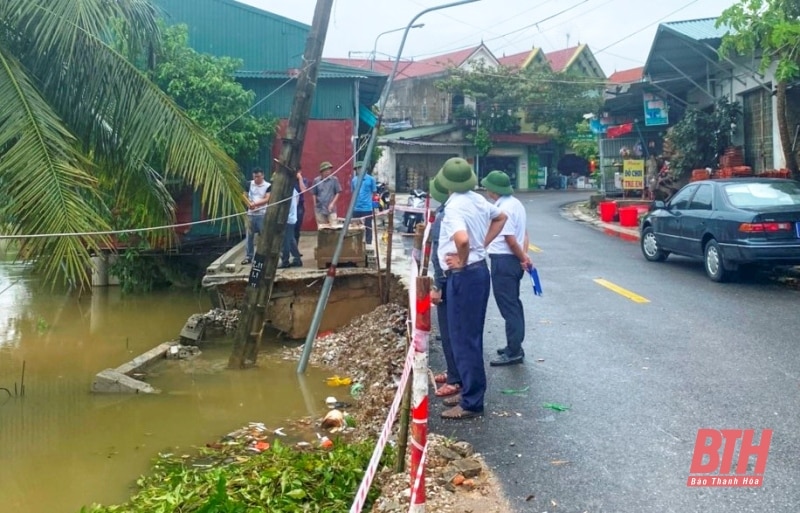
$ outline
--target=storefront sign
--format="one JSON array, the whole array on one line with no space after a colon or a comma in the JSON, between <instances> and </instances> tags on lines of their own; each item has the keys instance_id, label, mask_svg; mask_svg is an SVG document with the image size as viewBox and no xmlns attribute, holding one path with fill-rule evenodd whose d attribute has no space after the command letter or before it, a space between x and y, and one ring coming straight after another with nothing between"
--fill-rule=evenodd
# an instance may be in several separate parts
<instances>
[{"instance_id":1,"label":"storefront sign","mask_svg":"<svg viewBox=\"0 0 800 513\"><path fill-rule=\"evenodd\" d=\"M668 125L668 108L664 99L656 95L649 93L644 93L644 108L645 126L655 126Z\"/></svg>"},{"instance_id":2,"label":"storefront sign","mask_svg":"<svg viewBox=\"0 0 800 513\"><path fill-rule=\"evenodd\" d=\"M644 187L644 178L645 160L640 160L628 159L623 161L623 167L622 186L623 190L642 190Z\"/></svg>"}]
</instances>

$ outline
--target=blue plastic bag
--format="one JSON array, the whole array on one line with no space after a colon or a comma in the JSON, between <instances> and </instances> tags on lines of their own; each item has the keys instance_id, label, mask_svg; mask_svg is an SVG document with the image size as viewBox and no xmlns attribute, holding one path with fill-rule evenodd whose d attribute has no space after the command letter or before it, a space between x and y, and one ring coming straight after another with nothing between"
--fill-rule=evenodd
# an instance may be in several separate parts
<instances>
[{"instance_id":1,"label":"blue plastic bag","mask_svg":"<svg viewBox=\"0 0 800 513\"><path fill-rule=\"evenodd\" d=\"M531 278L533 289L534 294L538 296L542 296L542 290L541 283L539 278L537 269L532 266L527 270Z\"/></svg>"}]
</instances>

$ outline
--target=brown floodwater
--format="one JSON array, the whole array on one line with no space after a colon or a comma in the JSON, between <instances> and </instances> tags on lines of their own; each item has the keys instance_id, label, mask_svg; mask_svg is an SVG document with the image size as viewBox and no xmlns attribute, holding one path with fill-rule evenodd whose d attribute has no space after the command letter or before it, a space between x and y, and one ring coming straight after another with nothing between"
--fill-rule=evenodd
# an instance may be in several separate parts
<instances>
[{"instance_id":1,"label":"brown floodwater","mask_svg":"<svg viewBox=\"0 0 800 513\"><path fill-rule=\"evenodd\" d=\"M286 426L290 419L323 413L326 390L323 371L312 369L301 379L295 373L296 363L281 361L277 354L260 358L258 368L246 371L225 370L230 346L221 341L202 347L203 353L192 361L160 364L149 381L164 393L151 396L92 395L88 390L95 372L116 366L162 342L175 339L189 315L211 309L206 295L187 291L165 291L142 296L122 296L117 288L96 289L90 297L80 298L40 289L33 278L26 277L23 265L0 261L0 387L10 391L0 390L0 510L4 513L77 513L81 507L94 502L108 504L124 502L132 493L136 478L147 471L158 452L186 453L250 422L262 422L271 429ZM24 397L13 397L15 384L19 393L25 362Z\"/></svg>"}]
</instances>

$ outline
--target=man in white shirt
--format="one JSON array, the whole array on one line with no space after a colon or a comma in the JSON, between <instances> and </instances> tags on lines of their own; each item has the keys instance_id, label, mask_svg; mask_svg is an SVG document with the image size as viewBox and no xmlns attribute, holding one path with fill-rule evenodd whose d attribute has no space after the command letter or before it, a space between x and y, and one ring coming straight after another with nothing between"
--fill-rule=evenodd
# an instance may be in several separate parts
<instances>
[{"instance_id":1,"label":"man in white shirt","mask_svg":"<svg viewBox=\"0 0 800 513\"><path fill-rule=\"evenodd\" d=\"M481 182L489 198L499 210L505 213L508 219L501 232L490 244L487 249L490 258L492 290L499 310L505 322L506 346L498 350L498 358L489 362L493 366L505 366L523 363L524 355L522 348L525 332L524 310L520 297L520 282L525 272L532 264L527 252L528 242L526 209L513 194L509 176L501 171L491 171Z\"/></svg>"},{"instance_id":2,"label":"man in white shirt","mask_svg":"<svg viewBox=\"0 0 800 513\"><path fill-rule=\"evenodd\" d=\"M282 244L281 259L280 268L298 267L302 267L301 255L298 248L297 241L295 237L295 225L302 221L298 215L298 208L300 195L306 191L302 174L298 171L296 175L296 183L293 189L293 193L292 197ZM292 258L291 262L289 259L290 255Z\"/></svg>"},{"instance_id":3,"label":"man in white shirt","mask_svg":"<svg viewBox=\"0 0 800 513\"><path fill-rule=\"evenodd\" d=\"M255 248L255 236L260 233L265 219L266 207L269 201L271 186L270 182L264 180L264 171L258 167L252 170L253 180L250 182L247 195L248 205L247 219L248 223L246 239L246 258L242 261L242 265L246 265L251 263L254 256Z\"/></svg>"},{"instance_id":4,"label":"man in white shirt","mask_svg":"<svg viewBox=\"0 0 800 513\"><path fill-rule=\"evenodd\" d=\"M506 215L473 190L477 184L477 179L471 165L461 157L447 160L435 178L439 184L450 192L440 230L437 257L446 276L447 299L446 303L449 329L454 359L462 382L461 394L444 399L444 404L451 407L440 415L446 419L464 419L477 417L483 414L486 379L483 355L483 333L490 289L490 276L486 261L486 247L501 231L506 221Z\"/></svg>"}]
</instances>

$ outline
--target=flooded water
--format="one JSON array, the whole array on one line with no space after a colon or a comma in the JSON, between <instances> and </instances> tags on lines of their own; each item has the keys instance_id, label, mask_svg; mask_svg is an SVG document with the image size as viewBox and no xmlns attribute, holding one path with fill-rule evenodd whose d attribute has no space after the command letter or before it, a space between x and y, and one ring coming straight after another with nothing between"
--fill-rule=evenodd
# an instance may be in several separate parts
<instances>
[{"instance_id":1,"label":"flooded water","mask_svg":"<svg viewBox=\"0 0 800 513\"><path fill-rule=\"evenodd\" d=\"M75 513L88 503L120 503L129 497L137 477L148 470L150 462L160 452L190 451L192 446L203 445L251 421L264 422L268 427L279 428L289 419L322 412L326 394L323 372L311 370L300 383L293 363L261 358L257 370L225 371L229 347L221 343L202 348L204 353L191 362L167 362L150 381L165 392L155 396L101 396L88 393L95 372L116 366L164 341L175 339L189 315L211 309L205 294L174 290L143 296L121 296L116 288L97 289L93 295L82 299L40 290L24 275L22 266L0 261L0 389L0 408L0 510L4 513ZM25 396L13 397L15 384L19 393L25 362Z\"/></svg>"}]
</instances>

